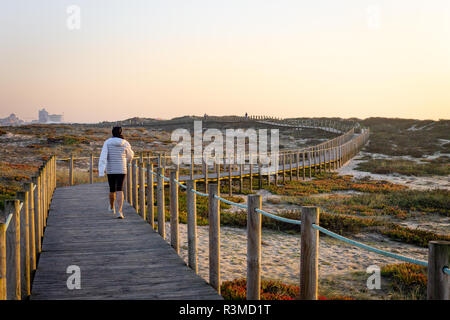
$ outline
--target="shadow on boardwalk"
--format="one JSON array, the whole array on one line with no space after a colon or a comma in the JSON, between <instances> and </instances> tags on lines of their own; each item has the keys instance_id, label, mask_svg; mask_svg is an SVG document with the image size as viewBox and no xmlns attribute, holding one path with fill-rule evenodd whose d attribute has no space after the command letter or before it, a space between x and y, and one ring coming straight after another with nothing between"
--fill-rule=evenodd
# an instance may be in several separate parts
<instances>
[{"instance_id":1,"label":"shadow on boardwalk","mask_svg":"<svg viewBox=\"0 0 450 320\"><path fill-rule=\"evenodd\" d=\"M116 219L107 209L108 188L106 184L90 184L55 189L44 237L43 248L33 283L31 299L221 299L214 289L200 277L193 272L176 253L136 212L129 204L124 203L124 220ZM67 281L70 274L66 273L67 267L72 265L79 266L81 271L81 289L68 290Z\"/></svg>"}]
</instances>

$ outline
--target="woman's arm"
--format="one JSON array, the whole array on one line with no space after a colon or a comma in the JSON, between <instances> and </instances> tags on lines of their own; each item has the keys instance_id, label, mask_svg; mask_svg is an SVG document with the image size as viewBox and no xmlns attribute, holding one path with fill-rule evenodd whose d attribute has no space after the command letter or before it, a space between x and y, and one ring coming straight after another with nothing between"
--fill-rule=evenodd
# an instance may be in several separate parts
<instances>
[{"instance_id":1,"label":"woman's arm","mask_svg":"<svg viewBox=\"0 0 450 320\"><path fill-rule=\"evenodd\" d=\"M106 174L105 173L107 163L107 159L108 151L107 144L108 140L106 140L103 145L99 160L98 168L99 172L99 176L102 177Z\"/></svg>"},{"instance_id":2,"label":"woman's arm","mask_svg":"<svg viewBox=\"0 0 450 320\"><path fill-rule=\"evenodd\" d=\"M127 140L126 150L125 148L126 151L127 161L131 161L133 159L134 155L134 153L132 149L131 150L131 145L130 145Z\"/></svg>"}]
</instances>

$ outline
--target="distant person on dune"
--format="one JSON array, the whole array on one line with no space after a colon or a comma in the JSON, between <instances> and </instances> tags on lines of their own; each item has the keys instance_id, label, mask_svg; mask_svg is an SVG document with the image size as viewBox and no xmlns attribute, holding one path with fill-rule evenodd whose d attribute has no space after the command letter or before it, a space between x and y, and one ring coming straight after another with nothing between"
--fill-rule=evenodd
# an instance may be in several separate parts
<instances>
[{"instance_id":1,"label":"distant person on dune","mask_svg":"<svg viewBox=\"0 0 450 320\"><path fill-rule=\"evenodd\" d=\"M110 190L109 199L109 211L116 215L115 204L117 195L117 207L119 216L116 218L123 219L124 217L122 212L123 200L123 186L127 170L127 163L133 159L134 153L129 142L125 140L122 134L122 127L115 127L111 130L113 136L105 141L102 149L99 161L99 176L104 176L106 170Z\"/></svg>"}]
</instances>

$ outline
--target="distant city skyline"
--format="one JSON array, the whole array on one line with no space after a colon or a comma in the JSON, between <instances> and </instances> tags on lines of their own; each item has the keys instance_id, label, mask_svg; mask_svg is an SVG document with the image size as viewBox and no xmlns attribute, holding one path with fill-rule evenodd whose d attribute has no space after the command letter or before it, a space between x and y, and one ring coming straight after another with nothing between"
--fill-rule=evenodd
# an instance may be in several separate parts
<instances>
[{"instance_id":1,"label":"distant city skyline","mask_svg":"<svg viewBox=\"0 0 450 320\"><path fill-rule=\"evenodd\" d=\"M90 123L140 117L168 119L186 115L233 115L253 114L283 117L339 117L344 118L391 117L415 119L450 119L450 0L349 0L345 1L323 0L312 1L286 0L171 1L67 0L17 0L2 3L0 10L2 48L0 57L0 119L13 113L28 122L43 105L50 113L64 114L64 121Z\"/></svg>"}]
</instances>

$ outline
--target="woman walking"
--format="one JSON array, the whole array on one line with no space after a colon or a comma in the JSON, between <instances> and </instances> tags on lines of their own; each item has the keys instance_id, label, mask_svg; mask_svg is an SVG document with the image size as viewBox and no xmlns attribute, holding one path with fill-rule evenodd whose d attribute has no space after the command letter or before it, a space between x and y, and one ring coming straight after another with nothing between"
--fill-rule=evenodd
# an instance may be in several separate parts
<instances>
[{"instance_id":1,"label":"woman walking","mask_svg":"<svg viewBox=\"0 0 450 320\"><path fill-rule=\"evenodd\" d=\"M121 127L115 127L111 130L113 136L105 141L102 149L99 161L99 176L104 176L106 170L110 190L109 197L109 212L116 214L115 202L117 202L118 216L119 220L124 218L122 211L123 201L123 185L127 171L127 162L133 159L134 154L128 141L124 139Z\"/></svg>"}]
</instances>

